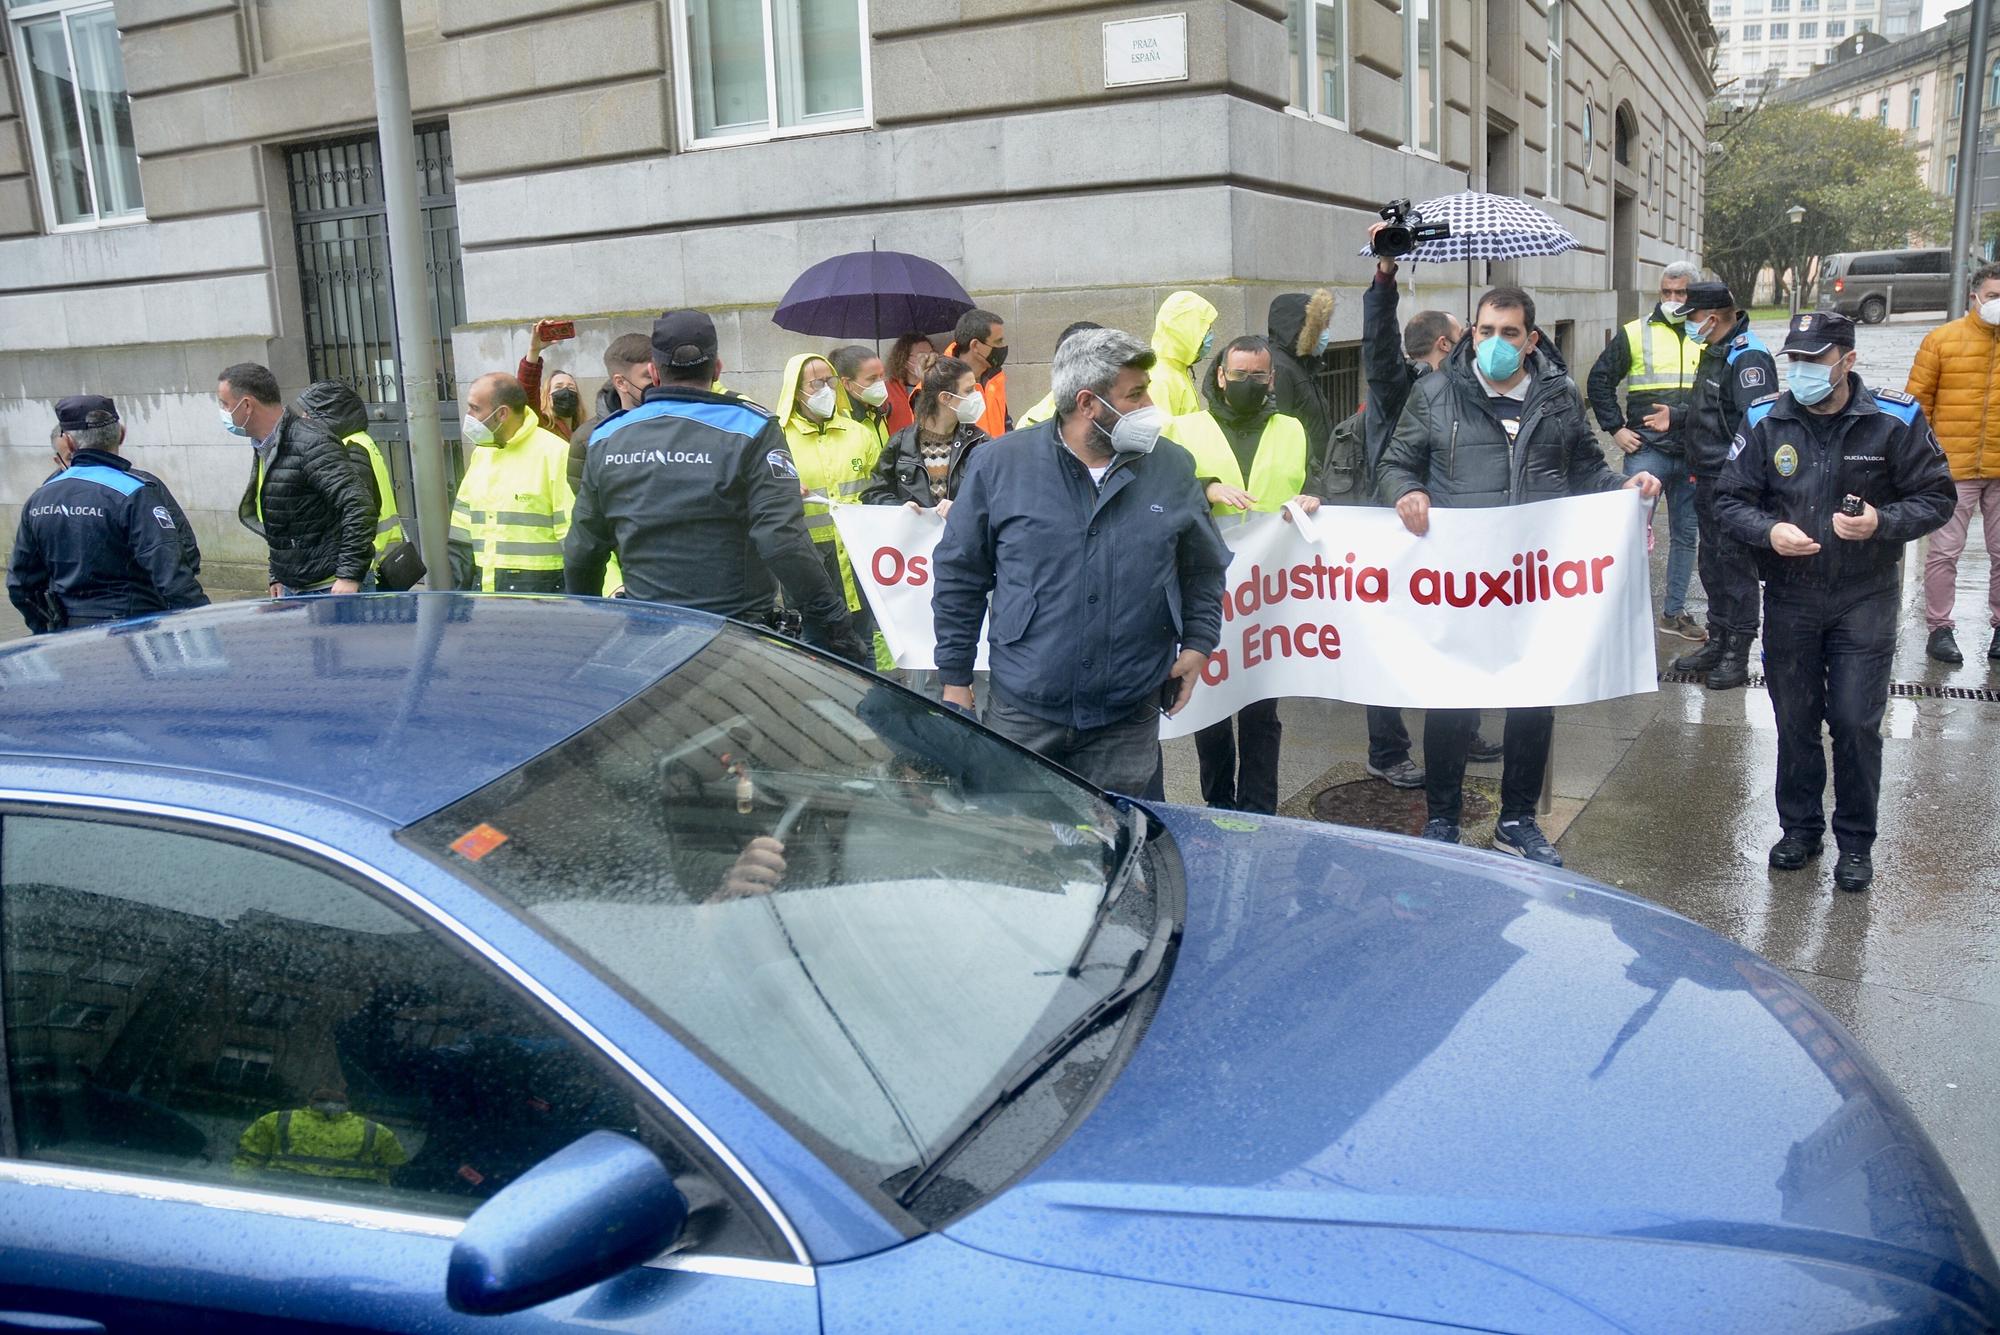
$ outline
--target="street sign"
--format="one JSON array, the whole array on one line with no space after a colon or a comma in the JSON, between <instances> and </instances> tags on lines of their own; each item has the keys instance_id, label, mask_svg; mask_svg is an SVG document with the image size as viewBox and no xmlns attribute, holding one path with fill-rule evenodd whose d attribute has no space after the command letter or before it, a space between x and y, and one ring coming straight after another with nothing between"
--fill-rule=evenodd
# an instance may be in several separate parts
<instances>
[{"instance_id":1,"label":"street sign","mask_svg":"<svg viewBox=\"0 0 2000 1335\"><path fill-rule=\"evenodd\" d=\"M1188 80L1187 14L1180 13L1139 19L1107 22L1103 26L1105 87L1109 88L1163 82Z\"/></svg>"}]
</instances>

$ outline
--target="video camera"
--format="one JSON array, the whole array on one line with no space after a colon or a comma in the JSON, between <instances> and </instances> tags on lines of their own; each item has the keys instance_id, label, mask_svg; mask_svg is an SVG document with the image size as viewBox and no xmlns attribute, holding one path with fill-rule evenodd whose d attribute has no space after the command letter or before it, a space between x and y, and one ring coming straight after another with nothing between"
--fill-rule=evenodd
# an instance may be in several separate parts
<instances>
[{"instance_id":1,"label":"video camera","mask_svg":"<svg viewBox=\"0 0 2000 1335\"><path fill-rule=\"evenodd\" d=\"M1449 224L1444 222L1430 223L1414 217L1411 202L1406 199L1391 201L1380 210L1380 217L1388 224L1376 233L1372 242L1372 253L1379 258L1396 259L1408 254L1420 243L1443 239L1450 235Z\"/></svg>"}]
</instances>

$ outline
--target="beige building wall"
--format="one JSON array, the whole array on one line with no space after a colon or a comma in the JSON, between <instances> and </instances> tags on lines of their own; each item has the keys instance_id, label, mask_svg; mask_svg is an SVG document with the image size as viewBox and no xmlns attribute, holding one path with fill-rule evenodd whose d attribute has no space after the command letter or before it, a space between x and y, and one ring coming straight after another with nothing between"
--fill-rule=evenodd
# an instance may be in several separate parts
<instances>
[{"instance_id":1,"label":"beige building wall","mask_svg":"<svg viewBox=\"0 0 2000 1335\"><path fill-rule=\"evenodd\" d=\"M1407 0L1349 0L1319 8L1345 14L1347 109L1339 123L1294 108L1288 0L1173 0L1160 4L1035 0L861 0L869 107L861 127L713 147L693 147L680 77L681 0L404 0L413 99L419 118L450 122L467 318L452 334L459 384L521 356L534 317L576 318L581 337L550 356L597 388L604 345L669 306L698 305L716 312L732 388L768 397L789 354L823 344L773 327L769 313L798 272L824 257L877 244L935 258L1009 323L1011 399L1024 408L1043 392L1055 333L1080 317L1148 333L1162 298L1190 286L1219 307L1218 336L1261 330L1273 295L1327 284L1337 289L1336 340L1353 343L1372 262L1355 254L1380 203L1488 186L1544 205L1584 243L1569 256L1504 265L1405 269L1405 309L1454 308L1492 280L1527 284L1581 372L1619 318L1635 313L1664 263L1699 254L1708 24L1702 0L1572 0L1561 7L1561 124L1549 143L1549 0L1428 0L1438 15L1439 137L1434 154L1409 147ZM283 166L286 147L373 125L372 78L362 0L116 0L145 198L145 222L52 234L41 217L12 58L0 118L0 526L46 473L53 400L84 389L119 396L139 464L159 472L183 499L211 556L255 565L261 549L234 519L249 453L217 428L213 374L234 359L267 360L290 392L307 380L302 296ZM1186 80L1107 88L1102 54L1107 21L1185 14Z\"/></svg>"}]
</instances>

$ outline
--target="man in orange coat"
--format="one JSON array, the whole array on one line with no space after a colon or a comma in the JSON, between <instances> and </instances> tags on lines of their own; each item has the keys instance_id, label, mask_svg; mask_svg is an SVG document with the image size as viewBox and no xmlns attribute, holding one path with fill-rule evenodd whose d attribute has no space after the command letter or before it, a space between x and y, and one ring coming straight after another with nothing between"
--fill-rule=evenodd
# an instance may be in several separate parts
<instances>
[{"instance_id":1,"label":"man in orange coat","mask_svg":"<svg viewBox=\"0 0 2000 1335\"><path fill-rule=\"evenodd\" d=\"M1957 569L1975 510L1980 514L1989 563L1988 614L1993 633L1986 656L2000 661L2000 264L1988 264L1972 274L1968 314L1929 333L1919 350L1906 388L1931 423L1944 450L1957 491L1957 503L1949 523L1931 536L1924 574L1929 657L1956 665L1964 660L1955 638L1953 622Z\"/></svg>"}]
</instances>

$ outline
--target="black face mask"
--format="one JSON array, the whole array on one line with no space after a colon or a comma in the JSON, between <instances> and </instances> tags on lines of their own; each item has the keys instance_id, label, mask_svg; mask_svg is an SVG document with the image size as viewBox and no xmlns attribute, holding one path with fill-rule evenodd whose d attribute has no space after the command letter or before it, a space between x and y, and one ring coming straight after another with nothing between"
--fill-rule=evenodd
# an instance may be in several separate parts
<instances>
[{"instance_id":1,"label":"black face mask","mask_svg":"<svg viewBox=\"0 0 2000 1335\"><path fill-rule=\"evenodd\" d=\"M580 399L578 390L565 388L552 391L550 398L551 409L559 416L565 418L574 417L578 409Z\"/></svg>"},{"instance_id":2,"label":"black face mask","mask_svg":"<svg viewBox=\"0 0 2000 1335\"><path fill-rule=\"evenodd\" d=\"M1007 346L989 347L989 352L986 354L989 368L996 371L1003 367L1006 361L1009 350Z\"/></svg>"},{"instance_id":3,"label":"black face mask","mask_svg":"<svg viewBox=\"0 0 2000 1335\"><path fill-rule=\"evenodd\" d=\"M1224 381L1224 394L1225 402L1232 412L1238 415L1247 415L1262 407L1270 395L1270 387L1256 380Z\"/></svg>"}]
</instances>

